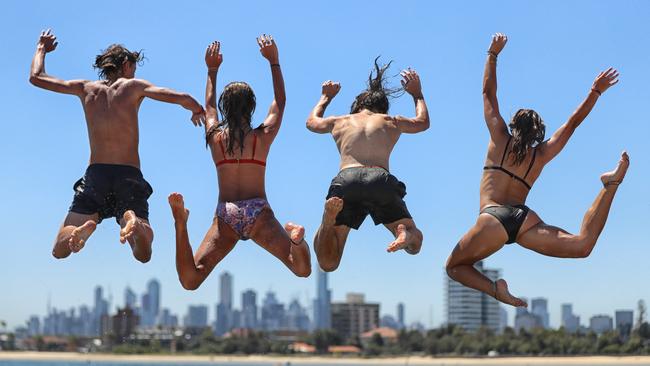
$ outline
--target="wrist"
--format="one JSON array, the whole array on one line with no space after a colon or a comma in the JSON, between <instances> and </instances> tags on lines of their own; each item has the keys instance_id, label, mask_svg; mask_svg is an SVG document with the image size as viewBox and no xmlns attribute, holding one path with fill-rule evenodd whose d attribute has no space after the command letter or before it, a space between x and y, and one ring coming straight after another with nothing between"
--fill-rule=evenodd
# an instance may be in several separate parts
<instances>
[{"instance_id":1,"label":"wrist","mask_svg":"<svg viewBox=\"0 0 650 366\"><path fill-rule=\"evenodd\" d=\"M597 87L592 87L590 90L590 92L594 92L595 93L599 96L603 95L601 94L603 93L596 88Z\"/></svg>"},{"instance_id":2,"label":"wrist","mask_svg":"<svg viewBox=\"0 0 650 366\"><path fill-rule=\"evenodd\" d=\"M495 58L495 59L498 58L498 53L494 51L490 50L487 51L488 56L491 56Z\"/></svg>"},{"instance_id":3,"label":"wrist","mask_svg":"<svg viewBox=\"0 0 650 366\"><path fill-rule=\"evenodd\" d=\"M216 72L214 73L218 72L219 66L215 66L217 67L208 67L208 71L209 73Z\"/></svg>"},{"instance_id":4,"label":"wrist","mask_svg":"<svg viewBox=\"0 0 650 366\"><path fill-rule=\"evenodd\" d=\"M424 99L422 92L420 91L421 92L411 94L414 100Z\"/></svg>"},{"instance_id":5,"label":"wrist","mask_svg":"<svg viewBox=\"0 0 650 366\"><path fill-rule=\"evenodd\" d=\"M271 67L280 67L280 65L279 61L274 61L276 62L269 61L270 68Z\"/></svg>"}]
</instances>

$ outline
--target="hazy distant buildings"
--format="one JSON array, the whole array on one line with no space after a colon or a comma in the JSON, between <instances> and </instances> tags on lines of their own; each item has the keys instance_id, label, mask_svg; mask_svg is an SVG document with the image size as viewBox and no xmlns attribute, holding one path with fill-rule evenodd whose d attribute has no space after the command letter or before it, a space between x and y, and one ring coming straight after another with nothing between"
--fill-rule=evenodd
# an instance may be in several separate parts
<instances>
[{"instance_id":1,"label":"hazy distant buildings","mask_svg":"<svg viewBox=\"0 0 650 366\"><path fill-rule=\"evenodd\" d=\"M486 327L494 331L498 331L500 326L501 312L499 302L491 296L476 290L468 288L446 276L446 313L447 323L458 325L469 331L474 331L482 327ZM475 268L494 282L500 277L500 270L484 268L482 260L475 264Z\"/></svg>"},{"instance_id":2,"label":"hazy distant buildings","mask_svg":"<svg viewBox=\"0 0 650 366\"><path fill-rule=\"evenodd\" d=\"M405 308L404 304L400 302L397 306L397 321L400 329L405 327Z\"/></svg>"},{"instance_id":3,"label":"hazy distant buildings","mask_svg":"<svg viewBox=\"0 0 650 366\"><path fill-rule=\"evenodd\" d=\"M561 324L565 329L569 333L574 333L578 331L580 326L580 317L573 314L572 305L573 304L567 303L561 305Z\"/></svg>"},{"instance_id":4,"label":"hazy distant buildings","mask_svg":"<svg viewBox=\"0 0 650 366\"><path fill-rule=\"evenodd\" d=\"M633 310L617 310L615 313L615 321L616 329L620 336L626 339L630 336L633 324Z\"/></svg>"},{"instance_id":5,"label":"hazy distant buildings","mask_svg":"<svg viewBox=\"0 0 650 366\"><path fill-rule=\"evenodd\" d=\"M152 279L147 284L147 292L142 297L140 313L140 325L144 327L152 327L158 324L160 309L161 286L159 281Z\"/></svg>"},{"instance_id":6,"label":"hazy distant buildings","mask_svg":"<svg viewBox=\"0 0 650 366\"><path fill-rule=\"evenodd\" d=\"M136 309L136 307L137 297L135 293L131 288L127 286L124 291L124 307L127 307L132 309Z\"/></svg>"},{"instance_id":7,"label":"hazy distant buildings","mask_svg":"<svg viewBox=\"0 0 650 366\"><path fill-rule=\"evenodd\" d=\"M546 298L540 298L533 298L531 301L531 313L535 315L539 318L542 327L546 329L550 328L549 316L548 309L548 302Z\"/></svg>"},{"instance_id":8,"label":"hazy distant buildings","mask_svg":"<svg viewBox=\"0 0 650 366\"><path fill-rule=\"evenodd\" d=\"M590 329L596 333L599 334L613 330L613 321L611 316L605 315L595 315L590 318Z\"/></svg>"},{"instance_id":9,"label":"hazy distant buildings","mask_svg":"<svg viewBox=\"0 0 650 366\"><path fill-rule=\"evenodd\" d=\"M208 326L208 307L205 305L189 305L187 313L184 320L184 326L192 328L203 328Z\"/></svg>"},{"instance_id":10,"label":"hazy distant buildings","mask_svg":"<svg viewBox=\"0 0 650 366\"><path fill-rule=\"evenodd\" d=\"M243 328L254 329L258 329L258 316L257 295L255 291L251 289L249 289L242 293L241 325L239 325Z\"/></svg>"},{"instance_id":11,"label":"hazy distant buildings","mask_svg":"<svg viewBox=\"0 0 650 366\"><path fill-rule=\"evenodd\" d=\"M328 287L328 273L319 268L316 274L317 288L317 294L316 298L313 302L313 329L327 329L331 328L331 291Z\"/></svg>"},{"instance_id":12,"label":"hazy distant buildings","mask_svg":"<svg viewBox=\"0 0 650 366\"><path fill-rule=\"evenodd\" d=\"M346 302L342 303L331 303L331 317L332 327L339 335L345 339L355 338L368 331L379 327L379 311L380 305L377 303L365 303L364 294L354 293L349 293L346 297Z\"/></svg>"},{"instance_id":13,"label":"hazy distant buildings","mask_svg":"<svg viewBox=\"0 0 650 366\"><path fill-rule=\"evenodd\" d=\"M268 291L263 301L261 312L261 325L263 330L270 331L277 331L285 328L286 317L284 304L283 304L278 301L274 292Z\"/></svg>"},{"instance_id":14,"label":"hazy distant buildings","mask_svg":"<svg viewBox=\"0 0 650 366\"><path fill-rule=\"evenodd\" d=\"M229 272L223 272L220 277L219 303L217 305L216 310L215 333L216 335L221 336L230 330L233 324L233 310L232 305L233 301L233 279Z\"/></svg>"}]
</instances>

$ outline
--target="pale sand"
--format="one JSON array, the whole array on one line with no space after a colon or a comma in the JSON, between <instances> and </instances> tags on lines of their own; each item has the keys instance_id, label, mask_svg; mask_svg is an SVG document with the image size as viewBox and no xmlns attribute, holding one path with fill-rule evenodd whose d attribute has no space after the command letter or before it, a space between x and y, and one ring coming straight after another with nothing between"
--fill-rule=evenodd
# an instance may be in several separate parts
<instances>
[{"instance_id":1,"label":"pale sand","mask_svg":"<svg viewBox=\"0 0 650 366\"><path fill-rule=\"evenodd\" d=\"M351 364L359 365L368 364L435 365L464 365L475 364L498 365L544 365L551 364L570 365L627 364L643 364L650 365L650 356L637 356L615 357L600 356L568 357L515 357L493 358L434 358L417 356L411 357L371 358L322 357L318 356L228 356L224 355L210 356L176 355L126 355L104 354L86 354L66 352L18 352L0 351L0 360L71 361L101 361L124 362L163 362L167 363L184 362L224 362L275 363L283 366L285 362L311 364L322 363L346 365Z\"/></svg>"}]
</instances>

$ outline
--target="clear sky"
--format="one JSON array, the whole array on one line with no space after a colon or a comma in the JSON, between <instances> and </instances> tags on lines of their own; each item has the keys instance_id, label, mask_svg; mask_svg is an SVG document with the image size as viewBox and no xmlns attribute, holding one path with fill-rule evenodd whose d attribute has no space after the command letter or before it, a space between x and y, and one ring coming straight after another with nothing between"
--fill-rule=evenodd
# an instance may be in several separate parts
<instances>
[{"instance_id":1,"label":"clear sky","mask_svg":"<svg viewBox=\"0 0 650 366\"><path fill-rule=\"evenodd\" d=\"M183 315L189 304L209 303L211 320L218 294L218 275L225 269L233 274L237 307L243 289L274 290L284 302L295 296L304 304L315 295L315 277L299 279L252 242L241 242L196 292L182 290L175 271L173 224L167 201L169 192L182 192L190 212L189 231L195 249L212 220L217 198L215 169L203 141L203 131L191 126L189 112L177 106L146 100L140 110L142 172L155 190L150 200L150 218L156 233L153 259L145 266L133 260L129 248L118 243L118 227L112 218L103 222L82 253L57 261L50 254L53 239L72 199L72 184L83 174L89 155L86 128L78 99L41 90L28 83L29 66L40 30L52 27L60 46L46 58L46 72L62 78L97 78L91 66L97 53L113 42L134 49L143 49L147 59L135 74L156 84L188 92L202 102L206 75L202 52L211 40L221 40L224 59L217 88L234 79L250 82L259 102L254 122L261 122L272 97L271 73L254 40L263 31L278 41L288 100L283 125L267 162L267 194L279 220L303 223L310 240L318 226L327 189L338 168L338 155L331 136L309 133L304 120L319 97L321 83L328 79L341 81L342 90L326 112L346 114L355 95L362 90L373 59L393 60L392 73L409 66L419 71L430 112L431 128L422 134L402 136L391 159L391 172L407 184L406 203L426 238L419 256L385 253L391 234L368 219L358 232L351 233L340 268L329 276L334 300L343 300L347 291L365 292L367 300L382 302L382 313L395 313L398 301L406 303L406 319L436 325L444 321L444 261L456 242L475 221L478 210L478 188L488 135L482 116L481 76L491 33L504 32L510 41L499 58L499 99L505 119L522 107L535 108L545 120L549 137L582 101L598 72L612 65L620 70L620 82L603 96L561 155L547 167L526 202L547 222L575 232L600 187L599 174L614 167L623 148L631 155L631 168L617 195L606 228L590 258L582 260L553 260L511 244L485 262L490 268L501 268L515 295L548 297L552 325L559 325L560 303L571 302L584 323L591 315L635 308L638 299L650 300L648 254L650 156L647 138L649 134L650 66L650 1L441 2L415 1L240 2L188 1L174 7L152 2L88 2L14 1L4 4L0 24L0 63L2 132L0 188L4 194L0 223L3 234L0 252L0 315L11 327L22 324L30 314L44 315L47 298L59 309L91 303L93 286L100 284L112 290L115 302L121 305L126 284L141 293L152 276L162 281L162 304ZM413 115L413 102L405 96L392 101L391 113Z\"/></svg>"}]
</instances>

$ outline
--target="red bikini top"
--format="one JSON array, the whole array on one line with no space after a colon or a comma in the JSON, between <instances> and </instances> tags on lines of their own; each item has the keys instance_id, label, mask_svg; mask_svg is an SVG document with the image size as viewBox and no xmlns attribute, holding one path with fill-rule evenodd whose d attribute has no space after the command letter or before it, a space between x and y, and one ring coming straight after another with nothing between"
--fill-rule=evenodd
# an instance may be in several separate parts
<instances>
[{"instance_id":1,"label":"red bikini top","mask_svg":"<svg viewBox=\"0 0 650 366\"><path fill-rule=\"evenodd\" d=\"M218 138L218 143L224 158L216 163L217 167L223 164L255 164L266 167L266 162L260 160L254 159L255 155L257 138L257 134L253 133L253 147L252 154L250 159L229 159L225 158L226 154L221 138Z\"/></svg>"}]
</instances>

